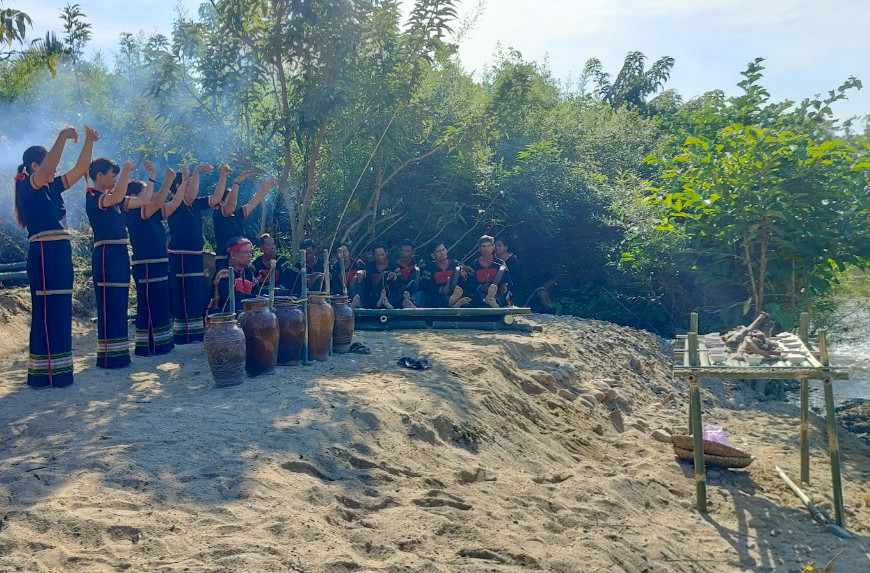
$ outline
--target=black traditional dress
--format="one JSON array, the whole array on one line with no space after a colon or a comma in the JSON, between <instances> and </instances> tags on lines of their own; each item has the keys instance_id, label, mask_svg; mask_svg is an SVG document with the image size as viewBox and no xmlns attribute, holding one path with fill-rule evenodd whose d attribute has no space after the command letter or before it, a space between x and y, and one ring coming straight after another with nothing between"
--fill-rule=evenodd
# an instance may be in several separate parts
<instances>
[{"instance_id":1,"label":"black traditional dress","mask_svg":"<svg viewBox=\"0 0 870 573\"><path fill-rule=\"evenodd\" d=\"M170 236L168 251L170 263L170 291L174 316L173 324L174 344L184 344L202 341L204 336L204 315L207 302L207 294L204 271L203 252L202 212L210 209L208 197L199 197L189 206L183 203L168 217Z\"/></svg>"},{"instance_id":2,"label":"black traditional dress","mask_svg":"<svg viewBox=\"0 0 870 573\"><path fill-rule=\"evenodd\" d=\"M422 270L422 277L421 281L422 289L426 294L427 299L426 303L428 307L437 308L444 308L449 307L449 299L454 289L448 288L449 292L445 294L439 291L444 287L455 287L461 277L457 277L454 281L455 270L460 264L456 259L449 259L444 269L441 268L436 261L429 261Z\"/></svg>"},{"instance_id":3,"label":"black traditional dress","mask_svg":"<svg viewBox=\"0 0 870 573\"><path fill-rule=\"evenodd\" d=\"M162 220L162 210L158 209L149 219L143 219L142 208L127 211L127 225L133 252L132 265L132 274L137 288L137 306L135 344L135 354L143 356L166 354L174 348L173 336L170 313L169 274L169 262L166 244L166 235Z\"/></svg>"},{"instance_id":4,"label":"black traditional dress","mask_svg":"<svg viewBox=\"0 0 870 573\"><path fill-rule=\"evenodd\" d=\"M291 289L295 278L298 274L292 269L292 265L290 260L283 256L278 256L276 260L275 275L275 286ZM253 261L252 265L258 280L261 284L268 284L269 280L270 266L266 261L264 256L261 255Z\"/></svg>"},{"instance_id":5,"label":"black traditional dress","mask_svg":"<svg viewBox=\"0 0 870 573\"><path fill-rule=\"evenodd\" d=\"M387 276L391 271L389 264L384 269L379 269L376 261L372 261L365 265L365 269L366 275L364 281L364 285L361 300L363 308L376 308L383 290L392 288L397 281L387 281Z\"/></svg>"},{"instance_id":6,"label":"black traditional dress","mask_svg":"<svg viewBox=\"0 0 870 573\"><path fill-rule=\"evenodd\" d=\"M128 241L124 215L121 211L121 205L115 205L105 208L101 205L105 193L89 187L86 198L86 210L94 235L94 247L92 257L92 269L97 311L97 355L96 366L104 368L120 368L130 364L128 324L127 320L130 276L130 261L128 251Z\"/></svg>"},{"instance_id":7,"label":"black traditional dress","mask_svg":"<svg viewBox=\"0 0 870 573\"><path fill-rule=\"evenodd\" d=\"M220 206L217 206L212 212L215 237L215 272L228 268L228 256L226 250L226 246L230 239L237 237L244 236L245 217L244 208L241 207L235 210L232 215L228 217L224 215Z\"/></svg>"},{"instance_id":8,"label":"black traditional dress","mask_svg":"<svg viewBox=\"0 0 870 573\"><path fill-rule=\"evenodd\" d=\"M506 263L495 256L489 265L482 265L479 258L475 259L470 266L473 272L469 276L467 283L463 285L466 290L465 295L472 298L471 306L488 306L485 299L490 285L497 282L499 289L494 299L501 308L507 306L507 296L510 291L512 284L511 274ZM505 271L499 276L501 265L505 265Z\"/></svg>"},{"instance_id":9,"label":"black traditional dress","mask_svg":"<svg viewBox=\"0 0 870 573\"><path fill-rule=\"evenodd\" d=\"M70 385L73 381L72 339L71 334L73 273L70 236L64 225L66 211L62 195L66 188L62 177L57 177L49 184L39 189L34 189L30 175L21 174L16 179L15 192L20 213L27 229L29 240L27 271L30 287L32 309L27 384L36 387L58 387Z\"/></svg>"}]
</instances>

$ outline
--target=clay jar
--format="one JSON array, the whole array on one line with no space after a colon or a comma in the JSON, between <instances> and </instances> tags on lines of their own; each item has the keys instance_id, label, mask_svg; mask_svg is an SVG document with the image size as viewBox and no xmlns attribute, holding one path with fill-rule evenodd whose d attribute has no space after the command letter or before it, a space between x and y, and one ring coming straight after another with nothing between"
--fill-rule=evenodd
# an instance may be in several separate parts
<instances>
[{"instance_id":1,"label":"clay jar","mask_svg":"<svg viewBox=\"0 0 870 573\"><path fill-rule=\"evenodd\" d=\"M204 343L207 359L217 387L225 387L241 384L245 378L246 349L245 334L239 326L234 313L210 315L208 326L205 332Z\"/></svg>"},{"instance_id":2,"label":"clay jar","mask_svg":"<svg viewBox=\"0 0 870 573\"><path fill-rule=\"evenodd\" d=\"M305 318L297 300L288 296L275 296L275 305L274 312L278 321L279 335L279 340L277 365L298 365L301 358L303 345L305 337Z\"/></svg>"},{"instance_id":3,"label":"clay jar","mask_svg":"<svg viewBox=\"0 0 870 573\"><path fill-rule=\"evenodd\" d=\"M352 342L355 325L355 317L353 309L348 304L348 297L343 295L331 296L331 300L335 318L334 321L334 328L332 341L334 354L340 354L349 352Z\"/></svg>"},{"instance_id":4,"label":"clay jar","mask_svg":"<svg viewBox=\"0 0 870 573\"><path fill-rule=\"evenodd\" d=\"M249 376L253 376L274 371L277 363L279 340L278 323L275 314L268 310L268 299L263 297L249 298L242 301L244 311L239 318L239 322L244 333L246 342L246 371Z\"/></svg>"},{"instance_id":5,"label":"clay jar","mask_svg":"<svg viewBox=\"0 0 870 573\"><path fill-rule=\"evenodd\" d=\"M325 361L328 356L333 334L335 315L332 307L327 300L327 293L319 291L309 291L308 296L308 330L309 358L314 360Z\"/></svg>"}]
</instances>

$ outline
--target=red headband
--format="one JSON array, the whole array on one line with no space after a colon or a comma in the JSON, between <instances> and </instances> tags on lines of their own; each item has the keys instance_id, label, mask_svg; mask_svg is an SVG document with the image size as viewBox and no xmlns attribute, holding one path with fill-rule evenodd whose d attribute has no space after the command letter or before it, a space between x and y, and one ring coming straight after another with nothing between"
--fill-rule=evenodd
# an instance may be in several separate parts
<instances>
[{"instance_id":1,"label":"red headband","mask_svg":"<svg viewBox=\"0 0 870 573\"><path fill-rule=\"evenodd\" d=\"M247 239L243 239L238 243L230 247L226 248L227 253L233 253L241 250L244 246L249 245L253 246L251 241Z\"/></svg>"},{"instance_id":2,"label":"red headband","mask_svg":"<svg viewBox=\"0 0 870 573\"><path fill-rule=\"evenodd\" d=\"M27 174L24 172L19 172L15 177L15 181L18 182L24 181L27 177Z\"/></svg>"}]
</instances>

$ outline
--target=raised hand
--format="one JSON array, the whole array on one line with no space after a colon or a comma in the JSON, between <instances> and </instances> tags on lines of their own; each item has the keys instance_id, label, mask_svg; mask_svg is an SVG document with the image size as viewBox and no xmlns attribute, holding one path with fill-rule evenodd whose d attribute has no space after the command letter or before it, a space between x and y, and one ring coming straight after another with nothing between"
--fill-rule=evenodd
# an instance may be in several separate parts
<instances>
[{"instance_id":1,"label":"raised hand","mask_svg":"<svg viewBox=\"0 0 870 573\"><path fill-rule=\"evenodd\" d=\"M271 178L264 182L263 187L264 191L268 192L269 191L277 187L278 183L277 179L275 178Z\"/></svg>"},{"instance_id":2,"label":"raised hand","mask_svg":"<svg viewBox=\"0 0 870 573\"><path fill-rule=\"evenodd\" d=\"M255 171L251 170L247 170L245 171L244 171L236 178L235 183L237 184L248 178L253 176Z\"/></svg>"},{"instance_id":3,"label":"raised hand","mask_svg":"<svg viewBox=\"0 0 870 573\"><path fill-rule=\"evenodd\" d=\"M165 170L165 175L164 179L166 180L170 180L174 179L175 175L175 173L168 165Z\"/></svg>"},{"instance_id":4,"label":"raised hand","mask_svg":"<svg viewBox=\"0 0 870 573\"><path fill-rule=\"evenodd\" d=\"M85 140L87 142L95 142L100 139L99 132L89 126L85 126L86 133Z\"/></svg>"},{"instance_id":5,"label":"raised hand","mask_svg":"<svg viewBox=\"0 0 870 573\"><path fill-rule=\"evenodd\" d=\"M123 169L129 172L135 169L136 167L136 163L132 160L127 160L123 165Z\"/></svg>"},{"instance_id":6,"label":"raised hand","mask_svg":"<svg viewBox=\"0 0 870 573\"><path fill-rule=\"evenodd\" d=\"M60 132L60 137L66 140L73 139L76 144L78 140L78 131L73 127L69 126L65 128Z\"/></svg>"},{"instance_id":7,"label":"raised hand","mask_svg":"<svg viewBox=\"0 0 870 573\"><path fill-rule=\"evenodd\" d=\"M201 163L196 167L196 171L208 173L212 173L214 170L212 166L210 164L206 163Z\"/></svg>"},{"instance_id":8,"label":"raised hand","mask_svg":"<svg viewBox=\"0 0 870 573\"><path fill-rule=\"evenodd\" d=\"M187 165L182 165L179 171L185 179L189 176L189 169Z\"/></svg>"},{"instance_id":9,"label":"raised hand","mask_svg":"<svg viewBox=\"0 0 870 573\"><path fill-rule=\"evenodd\" d=\"M156 172L154 164L151 161L147 160L143 160L143 164L144 168L149 174L152 180L153 179L154 179Z\"/></svg>"},{"instance_id":10,"label":"raised hand","mask_svg":"<svg viewBox=\"0 0 870 573\"><path fill-rule=\"evenodd\" d=\"M230 175L233 171L231 167L225 163L223 161L220 166L220 174L226 176Z\"/></svg>"}]
</instances>

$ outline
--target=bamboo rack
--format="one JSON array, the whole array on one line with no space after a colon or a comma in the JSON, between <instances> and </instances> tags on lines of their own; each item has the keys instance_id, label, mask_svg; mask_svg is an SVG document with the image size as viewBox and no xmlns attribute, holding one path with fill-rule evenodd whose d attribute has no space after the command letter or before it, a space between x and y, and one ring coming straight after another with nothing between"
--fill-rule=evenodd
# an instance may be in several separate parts
<instances>
[{"instance_id":1,"label":"bamboo rack","mask_svg":"<svg viewBox=\"0 0 870 573\"><path fill-rule=\"evenodd\" d=\"M674 367L674 377L687 379L689 388L689 426L693 435L696 490L696 506L699 512L706 513L707 509L702 427L702 413L700 395L701 382L704 378L792 380L797 380L801 383L800 400L801 480L809 484L809 380L822 380L826 405L827 432L836 520L837 526L844 527L844 503L842 489L840 453L834 407L833 381L849 379L849 371L830 366L826 332L820 329L818 337L818 358L814 353L808 337L809 314L801 313L799 324L799 337L803 343L804 364L797 366L762 365L752 366L735 363L720 365L711 364L706 346L698 333L698 316L693 312L690 318L690 329L685 338L685 346L681 352L683 364Z\"/></svg>"}]
</instances>

